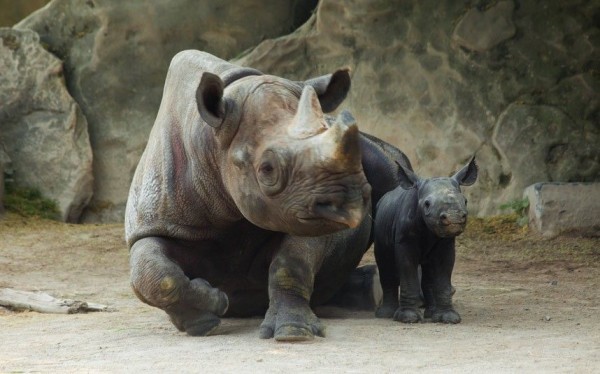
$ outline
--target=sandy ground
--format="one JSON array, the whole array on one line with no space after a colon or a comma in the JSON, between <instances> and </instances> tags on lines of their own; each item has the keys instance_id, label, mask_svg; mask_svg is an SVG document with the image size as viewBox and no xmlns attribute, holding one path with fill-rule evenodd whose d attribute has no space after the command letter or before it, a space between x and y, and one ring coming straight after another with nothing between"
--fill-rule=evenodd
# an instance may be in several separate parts
<instances>
[{"instance_id":1,"label":"sandy ground","mask_svg":"<svg viewBox=\"0 0 600 374\"><path fill-rule=\"evenodd\" d=\"M199 338L189 337L175 329L162 311L150 307L136 300L128 285L128 258L121 225L70 225L11 216L0 221L0 287L47 292L54 296L107 304L115 308L114 312L62 315L41 314L34 312L15 312L0 308L0 372L200 372L205 373L258 372L389 373L401 371L452 372L525 372L600 373L600 239L565 238L550 240L540 239L506 222L486 224L476 220L459 239L457 262L453 282L456 288L455 305L464 322L452 326L429 323L410 325L374 318L373 313L336 310L321 311L328 335L307 343L279 343L258 338L259 319L225 319L214 336ZM364 262L373 262L372 253L367 253Z\"/></svg>"}]
</instances>

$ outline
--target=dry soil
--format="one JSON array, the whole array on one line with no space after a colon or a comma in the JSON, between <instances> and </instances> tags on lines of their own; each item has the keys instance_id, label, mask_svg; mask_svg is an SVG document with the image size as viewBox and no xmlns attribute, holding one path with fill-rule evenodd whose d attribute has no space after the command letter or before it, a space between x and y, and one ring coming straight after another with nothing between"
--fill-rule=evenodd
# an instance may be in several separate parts
<instances>
[{"instance_id":1,"label":"dry soil","mask_svg":"<svg viewBox=\"0 0 600 374\"><path fill-rule=\"evenodd\" d=\"M180 373L257 372L389 373L406 371L447 372L528 372L587 373L600 372L600 238L573 238L544 239L516 226L510 216L486 221L474 219L458 241L458 252L453 281L457 291L453 300L464 321L457 325L426 323L410 325L374 318L373 313L332 310L321 311L328 335L306 343L279 343L258 338L259 319L225 319L213 337L189 337L175 329L162 311L145 305L135 298L128 285L128 257L121 225L73 225L9 215L0 222L0 287L46 292L56 297L82 300L110 305L117 311L66 315L17 312L0 308L0 372L176 372ZM367 252L363 262L373 262L372 252Z\"/></svg>"}]
</instances>

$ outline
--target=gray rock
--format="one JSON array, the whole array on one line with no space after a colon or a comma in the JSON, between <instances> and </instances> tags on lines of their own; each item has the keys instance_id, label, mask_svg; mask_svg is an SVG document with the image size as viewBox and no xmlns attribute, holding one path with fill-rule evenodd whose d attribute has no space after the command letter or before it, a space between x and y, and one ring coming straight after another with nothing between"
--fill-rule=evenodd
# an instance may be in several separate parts
<instances>
[{"instance_id":1,"label":"gray rock","mask_svg":"<svg viewBox=\"0 0 600 374\"><path fill-rule=\"evenodd\" d=\"M529 199L529 227L547 237L552 237L562 234L573 234L595 236L600 236L600 183L537 183L526 188L523 196Z\"/></svg>"},{"instance_id":2,"label":"gray rock","mask_svg":"<svg viewBox=\"0 0 600 374\"><path fill-rule=\"evenodd\" d=\"M92 156L87 129L87 123L78 106L66 90L61 61L43 48L40 44L38 35L32 31L20 31L2 27L0 31L0 104L0 144L4 144L6 152L12 161L14 184L38 189L44 196L57 202L62 220L76 223L92 195Z\"/></svg>"},{"instance_id":3,"label":"gray rock","mask_svg":"<svg viewBox=\"0 0 600 374\"><path fill-rule=\"evenodd\" d=\"M10 163L10 159L6 153L1 143L0 144L0 217L5 213L4 204L5 186L4 175L5 171Z\"/></svg>"},{"instance_id":4,"label":"gray rock","mask_svg":"<svg viewBox=\"0 0 600 374\"><path fill-rule=\"evenodd\" d=\"M47 6L16 25L17 29L32 29L38 32L49 50L64 60L69 90L80 105L89 123L90 138L94 154L94 196L84 215L84 221L122 221L130 183L136 166L144 148L158 109L167 68L171 58L178 52L185 49L200 49L225 58L231 58L264 39L288 33L308 18L315 1L285 0L240 0L223 2L191 0L124 1L120 0L54 0Z\"/></svg>"},{"instance_id":5,"label":"gray rock","mask_svg":"<svg viewBox=\"0 0 600 374\"><path fill-rule=\"evenodd\" d=\"M471 214L480 216L501 213L499 205L520 198L525 187L538 181L600 181L600 142L598 80L593 72L598 61L599 51L593 40L600 40L600 33L592 21L598 10L591 1L581 1L570 4L523 2L514 11L512 2L500 1L485 11L485 16L513 17L514 25L505 29L519 28L519 37L506 40L508 32L501 38L504 42L483 52L471 53L455 46L452 40L456 20L464 15L464 3L427 0L392 5L389 1L357 0L349 8L334 0L322 0L312 18L302 27L288 36L263 42L251 52L233 61L269 73L300 79L321 74L341 66L351 66L353 88L344 104L356 117L359 127L399 147L406 152L421 175L442 175L464 164L475 151L481 172L478 183L466 192ZM497 23L485 23L478 32L485 35L496 33Z\"/></svg>"},{"instance_id":6,"label":"gray rock","mask_svg":"<svg viewBox=\"0 0 600 374\"><path fill-rule=\"evenodd\" d=\"M516 27L512 21L514 6L513 0L507 1L499 1L487 9L483 10L472 8L461 18L456 27L452 36L453 40L461 46L471 50L481 52L486 51L494 47L500 43L514 36L516 32Z\"/></svg>"}]
</instances>

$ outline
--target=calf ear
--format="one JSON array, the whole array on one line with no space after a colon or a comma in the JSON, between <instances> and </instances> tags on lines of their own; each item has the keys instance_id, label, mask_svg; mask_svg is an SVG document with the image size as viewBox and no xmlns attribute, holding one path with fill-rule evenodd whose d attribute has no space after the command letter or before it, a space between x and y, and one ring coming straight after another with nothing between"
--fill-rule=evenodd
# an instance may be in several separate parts
<instances>
[{"instance_id":1,"label":"calf ear","mask_svg":"<svg viewBox=\"0 0 600 374\"><path fill-rule=\"evenodd\" d=\"M196 99L198 110L203 120L210 126L214 128L219 128L225 119L226 107L223 98L224 84L220 77L214 74L208 72L204 72L196 92Z\"/></svg>"},{"instance_id":2,"label":"calf ear","mask_svg":"<svg viewBox=\"0 0 600 374\"><path fill-rule=\"evenodd\" d=\"M475 156L473 156L468 164L466 165L453 176L452 177L455 181L459 183L459 185L469 186L475 183L477 179L478 175L478 166L475 160Z\"/></svg>"},{"instance_id":3,"label":"calf ear","mask_svg":"<svg viewBox=\"0 0 600 374\"><path fill-rule=\"evenodd\" d=\"M310 85L316 90L323 113L328 113L333 111L341 104L348 94L351 84L349 68L345 68L336 71L332 74L326 75L308 80L303 83L306 85Z\"/></svg>"},{"instance_id":4,"label":"calf ear","mask_svg":"<svg viewBox=\"0 0 600 374\"><path fill-rule=\"evenodd\" d=\"M398 171L397 175L399 180L399 185L404 189L409 189L413 187L418 183L419 179L417 175L413 171L406 167L396 160L395 161L398 166Z\"/></svg>"}]
</instances>

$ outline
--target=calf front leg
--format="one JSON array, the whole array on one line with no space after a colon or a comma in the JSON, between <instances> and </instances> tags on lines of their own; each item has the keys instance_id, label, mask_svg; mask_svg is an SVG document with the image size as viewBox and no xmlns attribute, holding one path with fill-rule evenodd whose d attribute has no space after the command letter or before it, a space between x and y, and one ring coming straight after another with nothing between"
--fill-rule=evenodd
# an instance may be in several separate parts
<instances>
[{"instance_id":1,"label":"calf front leg","mask_svg":"<svg viewBox=\"0 0 600 374\"><path fill-rule=\"evenodd\" d=\"M143 302L161 309L167 312L173 324L180 330L194 336L204 336L210 334L220 323L219 317L225 313L228 307L228 297L218 289L213 287L206 281L200 278L190 280L185 274L183 269L167 254L192 250L165 238L150 237L139 240L132 245L130 252L131 284L135 293Z\"/></svg>"},{"instance_id":2,"label":"calf front leg","mask_svg":"<svg viewBox=\"0 0 600 374\"><path fill-rule=\"evenodd\" d=\"M381 304L376 310L375 314L377 318L392 318L399 306L398 294L399 280L395 261L394 248L386 246L376 239L374 245L375 258L379 269L379 277L383 295Z\"/></svg>"},{"instance_id":3,"label":"calf front leg","mask_svg":"<svg viewBox=\"0 0 600 374\"><path fill-rule=\"evenodd\" d=\"M395 248L396 258L396 267L400 282L400 305L395 313L393 319L405 323L416 323L422 321L423 319L419 306L421 305L421 285L419 279L418 269L419 263L419 254L415 252L415 246L407 243L398 243Z\"/></svg>"},{"instance_id":4,"label":"calf front leg","mask_svg":"<svg viewBox=\"0 0 600 374\"><path fill-rule=\"evenodd\" d=\"M269 269L269 307L260 328L260 338L274 338L279 341L298 341L309 340L316 336L324 336L324 327L311 309L309 303L313 291L315 275L322 262L325 250L326 241L325 237L314 238L286 237L280 248L274 256Z\"/></svg>"},{"instance_id":5,"label":"calf front leg","mask_svg":"<svg viewBox=\"0 0 600 374\"><path fill-rule=\"evenodd\" d=\"M431 317L433 322L451 323L455 324L461 322L461 317L453 308L452 298L454 291L451 282L451 277L455 260L455 248L453 242L441 243L438 246L433 254L431 259L423 268L423 273L424 287L423 291L426 296L426 306L425 317Z\"/></svg>"}]
</instances>

